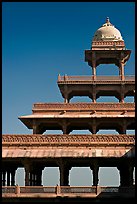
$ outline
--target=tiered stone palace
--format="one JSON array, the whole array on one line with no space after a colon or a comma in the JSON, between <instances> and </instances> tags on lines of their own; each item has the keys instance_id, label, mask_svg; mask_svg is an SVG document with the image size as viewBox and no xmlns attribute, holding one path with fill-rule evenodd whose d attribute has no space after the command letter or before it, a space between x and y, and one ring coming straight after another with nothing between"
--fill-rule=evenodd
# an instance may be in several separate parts
<instances>
[{"instance_id":1,"label":"tiered stone palace","mask_svg":"<svg viewBox=\"0 0 137 204\"><path fill-rule=\"evenodd\" d=\"M90 50L85 50L85 60L92 69L92 76L58 76L58 86L64 99L64 103L34 103L32 111L32 115L18 117L29 129L33 129L33 135L2 135L2 186L6 195L6 186L15 186L15 173L18 167L24 167L25 171L25 186L42 186L42 170L46 167L59 167L60 175L60 186L68 186L69 184L69 170L73 167L90 167L93 174L93 180L92 187L97 187L99 180L99 167L115 167L119 170L120 180L119 188L126 187L128 188L133 187L133 172L135 165L135 135L127 134L127 130L135 130L135 102L124 102L125 96L130 96L134 97L135 93L135 76L124 76L124 66L130 57L131 51L125 48L125 44L120 32L110 22L108 17L105 23L95 33ZM97 76L96 73L97 66L101 64L115 64L119 70L119 76ZM120 102L98 102L95 100L101 96L115 96ZM75 96L88 96L92 102L84 102L71 103L70 99ZM96 134L101 129L114 129L120 134ZM83 130L87 129L92 133L88 135L81 134L73 135L68 134L74 130ZM49 134L42 134L47 130L62 130L63 135ZM66 192L60 187L60 195ZM24 188L20 187L20 196ZM71 193L73 193L71 188Z\"/></svg>"}]
</instances>

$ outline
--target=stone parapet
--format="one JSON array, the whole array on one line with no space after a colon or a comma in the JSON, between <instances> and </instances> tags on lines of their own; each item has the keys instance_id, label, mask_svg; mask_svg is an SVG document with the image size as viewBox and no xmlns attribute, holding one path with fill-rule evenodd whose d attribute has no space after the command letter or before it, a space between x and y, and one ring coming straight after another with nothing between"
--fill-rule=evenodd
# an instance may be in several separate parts
<instances>
[{"instance_id":1,"label":"stone parapet","mask_svg":"<svg viewBox=\"0 0 137 204\"><path fill-rule=\"evenodd\" d=\"M78 102L76 103L35 103L33 106L33 112L36 112L40 110L48 110L46 111L53 110L79 110L77 111L84 110L89 110L87 111L94 110L126 110L135 110L135 103L118 103L114 102L110 103L109 102L105 103L87 103L81 102L83 103Z\"/></svg>"},{"instance_id":2,"label":"stone parapet","mask_svg":"<svg viewBox=\"0 0 137 204\"><path fill-rule=\"evenodd\" d=\"M135 135L120 134L118 135L106 135L108 134L102 135L93 134L91 135L64 135L66 134L60 135L44 135L40 134L26 135L28 134L22 135L24 134L20 135L13 134L15 135L10 135L6 134L8 135L2 135L2 144L3 146L8 145L30 145L34 144L41 145L47 145L51 146L60 145L77 145L75 144L84 145L101 145L101 144L105 145L105 144L109 145L113 144L118 145L134 145L135 143Z\"/></svg>"}]
</instances>

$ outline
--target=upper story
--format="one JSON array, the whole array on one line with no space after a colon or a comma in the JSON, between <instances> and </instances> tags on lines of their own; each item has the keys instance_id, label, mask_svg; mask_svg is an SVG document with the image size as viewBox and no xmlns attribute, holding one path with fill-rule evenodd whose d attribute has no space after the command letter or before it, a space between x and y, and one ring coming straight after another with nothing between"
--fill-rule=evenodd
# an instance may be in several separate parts
<instances>
[{"instance_id":1,"label":"upper story","mask_svg":"<svg viewBox=\"0 0 137 204\"><path fill-rule=\"evenodd\" d=\"M115 96L120 102L124 102L124 98L127 96L135 96L135 76L125 76L124 71L126 63L130 59L131 50L126 49L124 41L119 30L115 28L115 26L110 23L109 18L107 18L106 21L95 33L91 43L91 50L85 50L85 60L92 69L92 76L60 76L59 74L57 83L65 103L69 102L73 96L87 96L93 100L93 102L97 102L95 100L101 96ZM96 71L97 67L102 64L115 64L119 71L119 76L97 76Z\"/></svg>"}]
</instances>

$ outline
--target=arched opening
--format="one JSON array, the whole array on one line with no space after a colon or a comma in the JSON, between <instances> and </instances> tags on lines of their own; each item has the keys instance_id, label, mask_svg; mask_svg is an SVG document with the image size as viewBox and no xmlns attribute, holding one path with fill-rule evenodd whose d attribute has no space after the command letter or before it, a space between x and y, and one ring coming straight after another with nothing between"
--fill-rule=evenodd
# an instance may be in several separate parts
<instances>
[{"instance_id":1,"label":"arched opening","mask_svg":"<svg viewBox=\"0 0 137 204\"><path fill-rule=\"evenodd\" d=\"M61 130L46 130L43 134L43 135L50 134L63 134L63 131Z\"/></svg>"},{"instance_id":2,"label":"arched opening","mask_svg":"<svg viewBox=\"0 0 137 204\"><path fill-rule=\"evenodd\" d=\"M115 167L100 167L99 170L99 185L102 186L119 186L120 184L120 177L118 169Z\"/></svg>"},{"instance_id":3,"label":"arched opening","mask_svg":"<svg viewBox=\"0 0 137 204\"><path fill-rule=\"evenodd\" d=\"M58 183L58 186L60 182L59 181L59 175L60 175L59 171L59 167L45 167L42 173L42 185L45 186L56 186Z\"/></svg>"},{"instance_id":4,"label":"arched opening","mask_svg":"<svg viewBox=\"0 0 137 204\"><path fill-rule=\"evenodd\" d=\"M92 100L87 96L76 96L70 99L71 104L72 103L77 102L91 102Z\"/></svg>"},{"instance_id":5,"label":"arched opening","mask_svg":"<svg viewBox=\"0 0 137 204\"><path fill-rule=\"evenodd\" d=\"M126 96L124 99L125 102L128 103L134 103L134 96Z\"/></svg>"},{"instance_id":6,"label":"arched opening","mask_svg":"<svg viewBox=\"0 0 137 204\"><path fill-rule=\"evenodd\" d=\"M101 65L97 66L96 71L96 75L99 76L119 76L119 69L116 65L112 64L99 64Z\"/></svg>"},{"instance_id":7,"label":"arched opening","mask_svg":"<svg viewBox=\"0 0 137 204\"><path fill-rule=\"evenodd\" d=\"M127 129L126 132L126 134L135 135L135 130L129 129Z\"/></svg>"},{"instance_id":8,"label":"arched opening","mask_svg":"<svg viewBox=\"0 0 137 204\"><path fill-rule=\"evenodd\" d=\"M25 169L23 168L19 168L16 170L15 177L15 185L18 184L20 186L25 186Z\"/></svg>"},{"instance_id":9,"label":"arched opening","mask_svg":"<svg viewBox=\"0 0 137 204\"><path fill-rule=\"evenodd\" d=\"M114 135L119 134L115 129L111 130L113 129L109 130L104 130L100 129L97 133L98 134L103 134L110 135Z\"/></svg>"},{"instance_id":10,"label":"arched opening","mask_svg":"<svg viewBox=\"0 0 137 204\"><path fill-rule=\"evenodd\" d=\"M120 101L114 96L99 96L101 97L97 98L96 102L114 102L118 103Z\"/></svg>"},{"instance_id":11,"label":"arched opening","mask_svg":"<svg viewBox=\"0 0 137 204\"><path fill-rule=\"evenodd\" d=\"M69 182L70 186L92 186L92 172L90 168L91 167L72 167L69 175Z\"/></svg>"},{"instance_id":12,"label":"arched opening","mask_svg":"<svg viewBox=\"0 0 137 204\"><path fill-rule=\"evenodd\" d=\"M104 119L104 122L102 121L97 125L96 130L96 134L121 134L121 124L120 124L114 120L113 121L109 120L111 121L107 120L106 122Z\"/></svg>"},{"instance_id":13,"label":"arched opening","mask_svg":"<svg viewBox=\"0 0 137 204\"><path fill-rule=\"evenodd\" d=\"M73 130L73 131L69 133L72 135L78 134L76 135L83 134L87 135L92 133L88 130Z\"/></svg>"}]
</instances>

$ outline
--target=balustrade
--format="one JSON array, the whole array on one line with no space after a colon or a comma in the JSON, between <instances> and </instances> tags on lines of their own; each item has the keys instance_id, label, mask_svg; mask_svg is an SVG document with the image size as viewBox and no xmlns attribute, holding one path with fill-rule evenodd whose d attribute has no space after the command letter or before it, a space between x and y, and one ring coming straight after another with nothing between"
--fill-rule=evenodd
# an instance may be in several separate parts
<instances>
[{"instance_id":1,"label":"balustrade","mask_svg":"<svg viewBox=\"0 0 137 204\"><path fill-rule=\"evenodd\" d=\"M123 187L99 186L50 186L52 187L46 186L3 186L2 189L2 194L3 196L7 194L23 194L32 193L30 194L40 193L38 194L44 193L45 195L51 193L49 194L54 194L57 196L59 193L60 195L60 196L65 194L73 195L78 194L82 196L83 196L87 194L89 195L90 194L108 193L122 193L126 195L128 193L135 193L135 186L129 187ZM16 190L18 187L18 191Z\"/></svg>"},{"instance_id":2,"label":"balustrade","mask_svg":"<svg viewBox=\"0 0 137 204\"><path fill-rule=\"evenodd\" d=\"M95 76L67 76L66 74L64 78L64 76L60 76L58 79L58 82L65 81L63 82L68 81L101 81L101 83L104 81L121 81L121 80L120 76L96 76L96 78L93 77ZM135 76L129 75L127 77L126 75L124 81L135 81Z\"/></svg>"}]
</instances>

